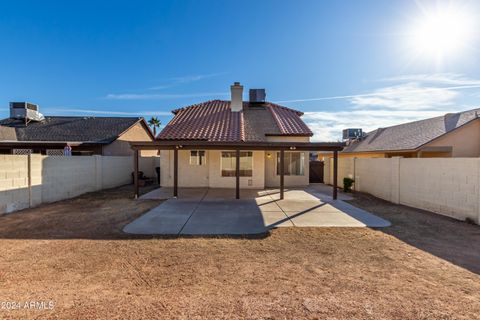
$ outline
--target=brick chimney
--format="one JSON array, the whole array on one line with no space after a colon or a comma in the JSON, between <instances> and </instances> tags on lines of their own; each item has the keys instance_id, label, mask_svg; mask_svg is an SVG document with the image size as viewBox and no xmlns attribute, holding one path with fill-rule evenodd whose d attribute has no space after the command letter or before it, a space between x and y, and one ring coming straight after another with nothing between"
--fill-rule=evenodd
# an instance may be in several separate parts
<instances>
[{"instance_id":1,"label":"brick chimney","mask_svg":"<svg viewBox=\"0 0 480 320\"><path fill-rule=\"evenodd\" d=\"M233 112L237 112L242 111L243 107L243 86L239 84L241 83L239 82L234 82L234 83L231 87L231 104L230 104L232 113Z\"/></svg>"}]
</instances>

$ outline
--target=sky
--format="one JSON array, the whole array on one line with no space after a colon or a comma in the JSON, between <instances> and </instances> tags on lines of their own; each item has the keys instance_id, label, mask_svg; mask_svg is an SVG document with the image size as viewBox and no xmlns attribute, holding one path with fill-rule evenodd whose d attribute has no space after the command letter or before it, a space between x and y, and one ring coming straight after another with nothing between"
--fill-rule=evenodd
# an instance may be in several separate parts
<instances>
[{"instance_id":1,"label":"sky","mask_svg":"<svg viewBox=\"0 0 480 320\"><path fill-rule=\"evenodd\" d=\"M0 1L0 118L7 118L9 101L28 101L40 105L40 110L44 115L134 116L159 116L163 126L172 118L170 110L208 100L230 98L230 85L237 80L245 86L244 98L248 97L248 88L265 88L268 100L305 112L303 119L315 133L313 141L339 141L343 128L361 128L366 131L401 123L475 108L480 105L480 41L475 20L480 21L480 3L476 1L351 0L325 1L233 1L228 0L178 1L18 1Z\"/></svg>"}]
</instances>

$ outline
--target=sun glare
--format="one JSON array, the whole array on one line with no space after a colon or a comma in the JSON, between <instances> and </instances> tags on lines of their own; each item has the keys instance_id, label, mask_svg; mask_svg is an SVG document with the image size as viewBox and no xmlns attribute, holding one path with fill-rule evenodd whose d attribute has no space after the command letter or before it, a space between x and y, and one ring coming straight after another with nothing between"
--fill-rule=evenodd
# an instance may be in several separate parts
<instances>
[{"instance_id":1,"label":"sun glare","mask_svg":"<svg viewBox=\"0 0 480 320\"><path fill-rule=\"evenodd\" d=\"M473 16L466 8L449 5L448 6L431 8L424 8L423 13L413 24L409 34L411 50L416 56L422 56L426 58L443 59L450 58L461 53L469 48L473 40L475 29Z\"/></svg>"}]
</instances>

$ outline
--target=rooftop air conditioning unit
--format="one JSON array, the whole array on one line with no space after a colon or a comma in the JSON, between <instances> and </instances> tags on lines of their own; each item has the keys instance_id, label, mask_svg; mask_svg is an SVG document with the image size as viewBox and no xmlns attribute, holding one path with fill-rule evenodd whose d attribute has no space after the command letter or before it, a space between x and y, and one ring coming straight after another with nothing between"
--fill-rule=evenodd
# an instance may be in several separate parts
<instances>
[{"instance_id":1,"label":"rooftop air conditioning unit","mask_svg":"<svg viewBox=\"0 0 480 320\"><path fill-rule=\"evenodd\" d=\"M38 111L39 107L38 105L26 102L10 102L10 118L15 119L24 120L26 124L31 121L42 121L46 118Z\"/></svg>"},{"instance_id":2,"label":"rooftop air conditioning unit","mask_svg":"<svg viewBox=\"0 0 480 320\"><path fill-rule=\"evenodd\" d=\"M252 103L265 103L266 98L266 94L265 89L250 89L249 92L249 102Z\"/></svg>"},{"instance_id":3,"label":"rooftop air conditioning unit","mask_svg":"<svg viewBox=\"0 0 480 320\"><path fill-rule=\"evenodd\" d=\"M351 140L360 139L364 137L364 135L362 129L358 128L349 128L343 130L343 140Z\"/></svg>"}]
</instances>

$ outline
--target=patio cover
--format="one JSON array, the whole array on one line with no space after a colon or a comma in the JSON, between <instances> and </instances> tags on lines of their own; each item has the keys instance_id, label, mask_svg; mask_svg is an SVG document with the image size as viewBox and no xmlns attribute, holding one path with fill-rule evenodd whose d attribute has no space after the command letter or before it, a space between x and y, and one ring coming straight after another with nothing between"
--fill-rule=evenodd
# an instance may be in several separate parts
<instances>
[{"instance_id":1,"label":"patio cover","mask_svg":"<svg viewBox=\"0 0 480 320\"><path fill-rule=\"evenodd\" d=\"M334 155L334 177L333 200L337 199L338 152L344 148L345 143L339 142L267 142L263 141L255 142L229 142L217 141L195 140L165 140L130 142L131 147L134 151L134 194L137 199L139 194L138 175L138 159L140 150L174 150L174 179L173 196L178 197L178 150L190 150L194 149L215 150L236 150L236 198L240 199L240 151L259 150L268 151L266 150L276 151L280 151L280 198L284 199L284 151L332 151Z\"/></svg>"}]
</instances>

